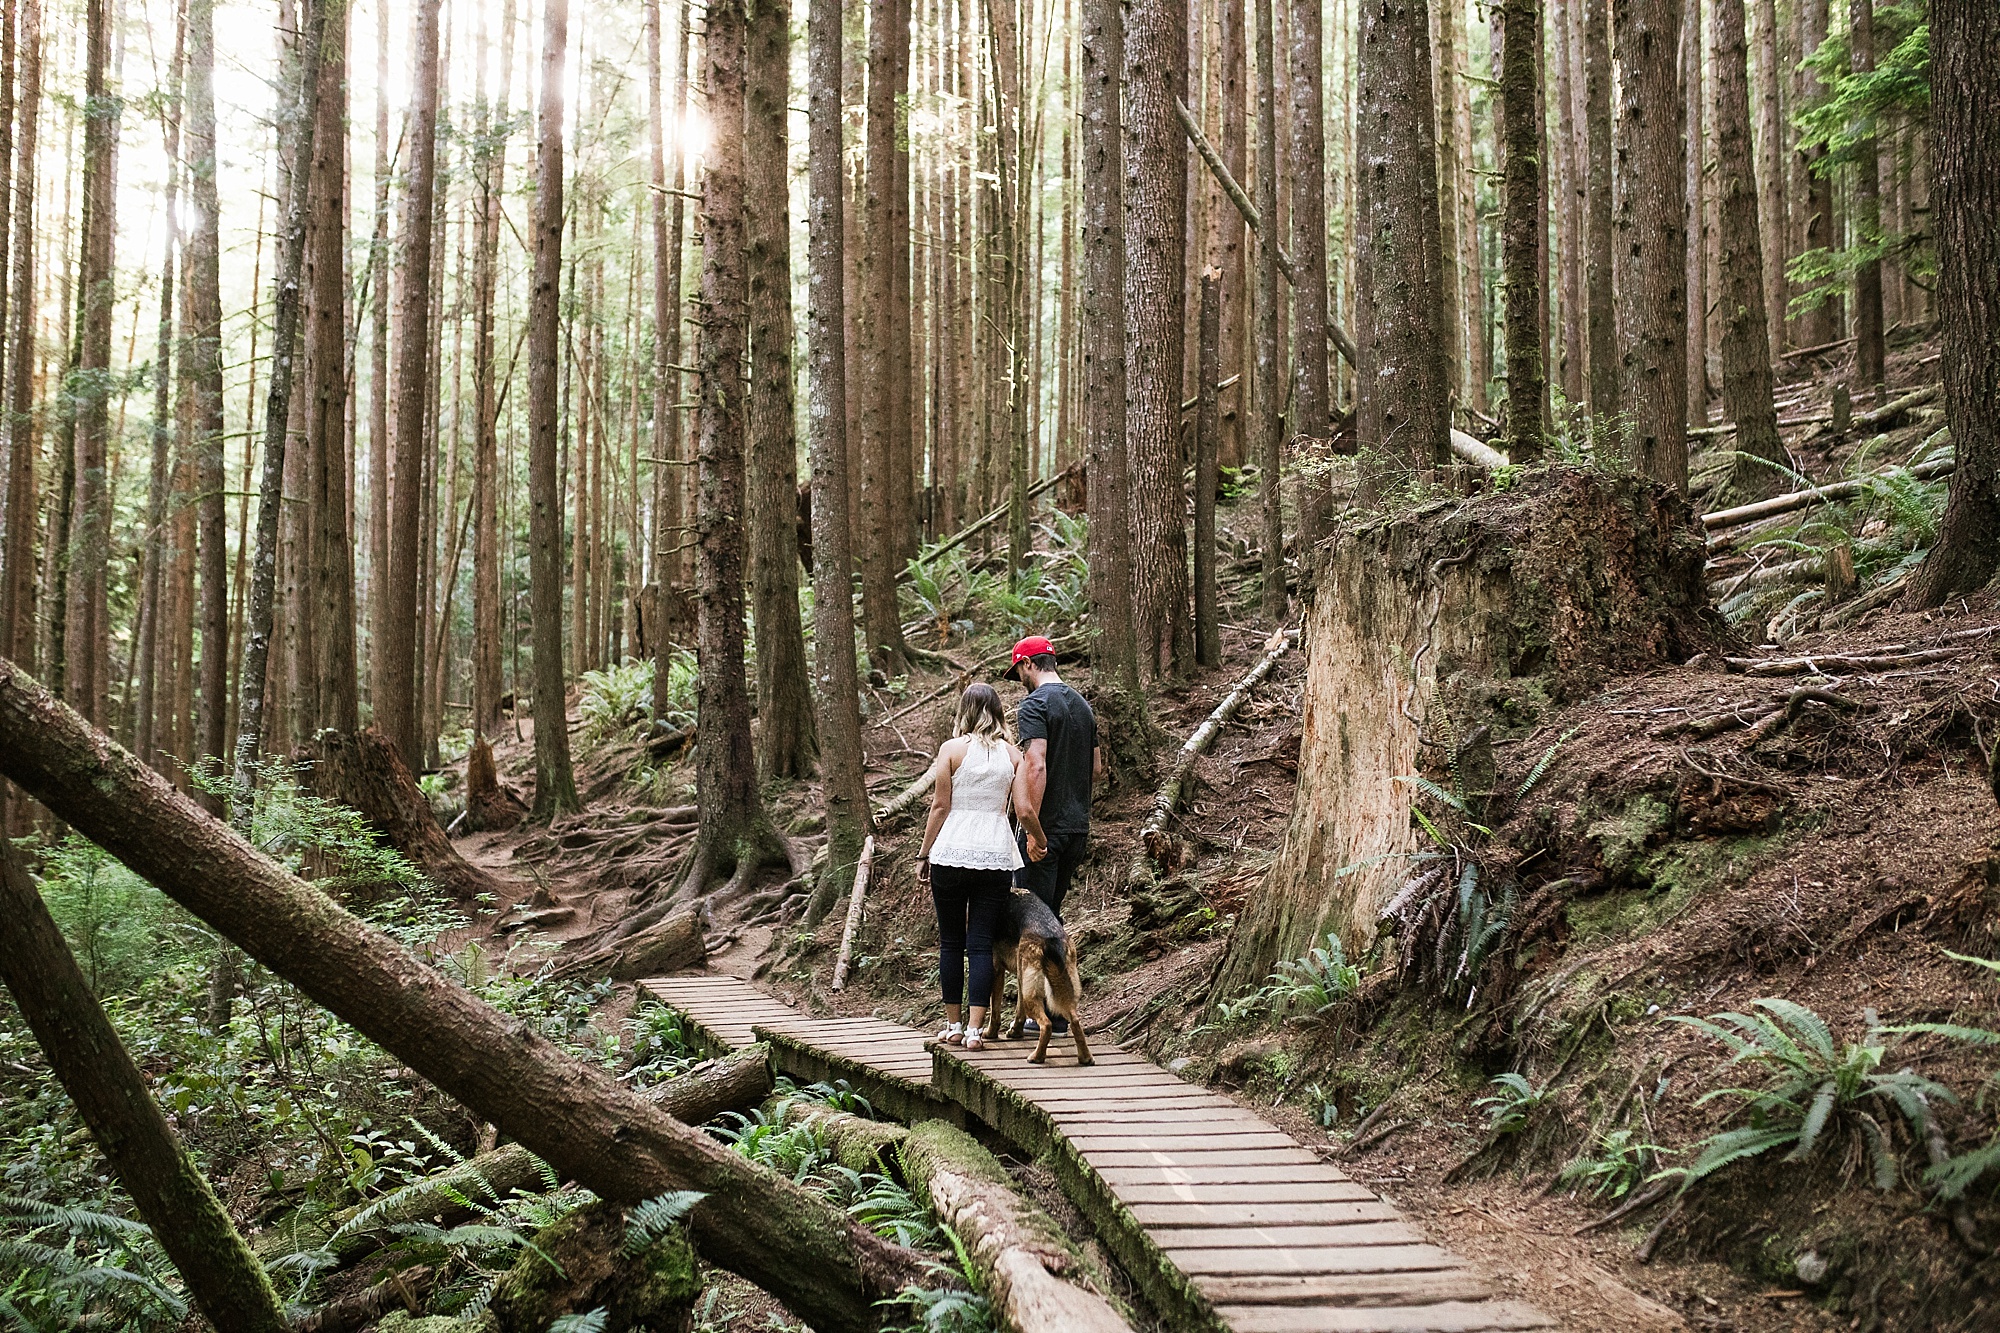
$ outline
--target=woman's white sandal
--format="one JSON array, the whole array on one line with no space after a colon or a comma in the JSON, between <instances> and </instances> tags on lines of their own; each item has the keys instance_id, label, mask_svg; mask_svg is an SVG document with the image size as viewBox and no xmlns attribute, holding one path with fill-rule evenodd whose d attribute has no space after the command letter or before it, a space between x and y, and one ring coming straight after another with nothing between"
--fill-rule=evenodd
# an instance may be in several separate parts
<instances>
[{"instance_id":1,"label":"woman's white sandal","mask_svg":"<svg viewBox=\"0 0 2000 1333\"><path fill-rule=\"evenodd\" d=\"M939 1033L938 1040L946 1044L955 1045L962 1044L965 1039L965 1029L963 1023L950 1023Z\"/></svg>"},{"instance_id":2,"label":"woman's white sandal","mask_svg":"<svg viewBox=\"0 0 2000 1333\"><path fill-rule=\"evenodd\" d=\"M972 1051L983 1049L986 1043L982 1034L977 1029L964 1034L962 1045L965 1050Z\"/></svg>"}]
</instances>

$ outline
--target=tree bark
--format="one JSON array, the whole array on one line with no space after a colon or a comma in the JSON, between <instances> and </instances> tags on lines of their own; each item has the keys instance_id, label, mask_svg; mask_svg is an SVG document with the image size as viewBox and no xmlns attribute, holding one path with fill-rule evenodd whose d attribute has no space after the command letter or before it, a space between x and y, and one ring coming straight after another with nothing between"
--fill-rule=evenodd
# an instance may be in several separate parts
<instances>
[{"instance_id":1,"label":"tree bark","mask_svg":"<svg viewBox=\"0 0 2000 1333\"><path fill-rule=\"evenodd\" d=\"M37 435L33 418L35 313L35 170L21 170L14 181L12 268L9 308L12 323L1 333L10 343L6 364L5 428L8 451L5 518L6 546L0 553L0 655L32 661L36 637L32 611L34 589L36 506L35 462ZM36 161L41 91L41 0L21 0L18 46L20 64L18 154L24 164Z\"/></svg>"},{"instance_id":2,"label":"tree bark","mask_svg":"<svg viewBox=\"0 0 2000 1333\"><path fill-rule=\"evenodd\" d=\"M1826 154L1824 145L1805 145L1801 135L1801 145L1796 151L1798 188L1793 212L1798 224L1793 247L1798 254L1836 244L1831 183L1822 173L1821 164ZM1814 70L1803 61L1814 53L1828 34L1830 0L1797 0L1795 12L1799 37L1797 53L1799 57L1795 104L1802 108L1820 101L1824 90ZM1796 345L1808 348L1832 343L1841 336L1841 302L1836 298L1821 303L1801 316Z\"/></svg>"},{"instance_id":3,"label":"tree bark","mask_svg":"<svg viewBox=\"0 0 2000 1333\"><path fill-rule=\"evenodd\" d=\"M1543 449L1546 372L1543 356L1542 317L1546 302L1543 268L1545 233L1539 214L1543 188L1543 144L1537 114L1543 95L1539 57L1542 12L1540 0L1505 0L1500 97L1505 149L1502 243L1505 290L1504 332L1508 390L1506 418L1508 455L1515 462L1538 461Z\"/></svg>"},{"instance_id":4,"label":"tree bark","mask_svg":"<svg viewBox=\"0 0 2000 1333\"><path fill-rule=\"evenodd\" d=\"M1226 210L1222 211L1221 282L1221 375L1236 382L1222 394L1222 422L1218 450L1220 465L1239 469L1248 458L1247 428L1251 377L1243 375L1248 339L1251 277L1245 226ZM1247 180L1249 167L1248 104L1248 32L1246 0L1220 0L1219 65L1219 136L1222 161L1236 181Z\"/></svg>"},{"instance_id":5,"label":"tree bark","mask_svg":"<svg viewBox=\"0 0 2000 1333\"><path fill-rule=\"evenodd\" d=\"M557 469L558 435L558 373L563 213L563 131L568 13L568 0L546 0L540 95L538 160L533 226L533 262L528 334L530 545L530 585L536 787L531 815L542 822L581 809L571 765L563 668L562 495Z\"/></svg>"},{"instance_id":6,"label":"tree bark","mask_svg":"<svg viewBox=\"0 0 2000 1333\"><path fill-rule=\"evenodd\" d=\"M1084 382L1082 413L1089 481L1090 548L1089 567L1094 676L1135 701L1140 694L1130 512L1126 380L1126 236L1124 211L1122 82L1124 66L1124 11L1118 0L1082 0L1080 40L1082 71L1080 140L1084 274L1081 341Z\"/></svg>"},{"instance_id":7,"label":"tree bark","mask_svg":"<svg viewBox=\"0 0 2000 1333\"><path fill-rule=\"evenodd\" d=\"M466 828L473 832L510 830L516 826L527 813L527 806L511 788L500 782L492 748L483 735L475 732L468 753L466 763Z\"/></svg>"},{"instance_id":8,"label":"tree bark","mask_svg":"<svg viewBox=\"0 0 2000 1333\"><path fill-rule=\"evenodd\" d=\"M1854 373L1859 391L1880 391L1884 383L1885 339L1881 261L1871 260L1856 267L1854 278L1853 336L1855 341ZM1850 245L1875 245L1881 234L1880 176L1877 137L1872 132L1853 146L1854 164ZM1871 73L1875 67L1872 0L1850 0L1850 25L1851 69L1856 76Z\"/></svg>"},{"instance_id":9,"label":"tree bark","mask_svg":"<svg viewBox=\"0 0 2000 1333\"><path fill-rule=\"evenodd\" d=\"M650 639L654 662L653 715L656 720L668 716L673 657L687 633L685 496L686 490L681 358L681 253L685 219L685 162L677 141L672 148L672 178L667 169L666 118L661 73L662 19L659 0L648 0L646 7L651 135L654 331L653 451L655 455L654 610ZM673 101L675 116L680 116L687 63L687 26L683 10L674 72Z\"/></svg>"},{"instance_id":10,"label":"tree bark","mask_svg":"<svg viewBox=\"0 0 2000 1333\"><path fill-rule=\"evenodd\" d=\"M1783 117L1779 81L1780 59L1776 0L1752 0L1756 29L1756 54L1755 105L1757 180L1756 195L1769 356L1774 362L1783 349L1786 318L1787 207L1790 187L1783 154Z\"/></svg>"},{"instance_id":11,"label":"tree bark","mask_svg":"<svg viewBox=\"0 0 2000 1333\"><path fill-rule=\"evenodd\" d=\"M510 90L514 54L515 4L505 0L502 6L498 96L492 105L486 101L483 48L485 11L481 10L482 48L476 97L482 133L475 159L479 163L474 277L473 354L475 430L473 492L473 630L471 644L472 728L477 736L499 735L503 687L499 504L500 464L495 347L496 308L506 151L511 134ZM656 6L648 4L649 32L656 31Z\"/></svg>"},{"instance_id":12,"label":"tree bark","mask_svg":"<svg viewBox=\"0 0 2000 1333\"><path fill-rule=\"evenodd\" d=\"M870 823L862 753L853 616L847 442L845 318L843 279L842 44L840 0L810 0L807 71L810 104L809 163L808 443L811 469L814 603L814 698L824 771L822 789L828 840L826 865L807 909L814 926L847 889Z\"/></svg>"},{"instance_id":13,"label":"tree bark","mask_svg":"<svg viewBox=\"0 0 2000 1333\"><path fill-rule=\"evenodd\" d=\"M745 222L745 13L743 0L717 0L709 6L704 50L708 107L715 133L702 178L702 320L697 339L700 391L698 408L697 627L701 669L697 689L700 734L696 768L701 821L682 890L701 893L714 873L734 873L739 887L760 866L784 856L762 806L751 736L744 657L744 543L743 532L745 399L741 371L746 345Z\"/></svg>"},{"instance_id":14,"label":"tree bark","mask_svg":"<svg viewBox=\"0 0 2000 1333\"><path fill-rule=\"evenodd\" d=\"M308 484L305 506L311 517L312 542L307 557L310 600L300 611L314 622L313 696L318 706L307 725L352 732L358 725L359 691L354 638L355 602L352 524L349 508L348 369L346 239L347 201L347 47L350 7L341 2L326 19L321 44L308 204L305 353Z\"/></svg>"},{"instance_id":15,"label":"tree bark","mask_svg":"<svg viewBox=\"0 0 2000 1333\"><path fill-rule=\"evenodd\" d=\"M1619 384L1628 458L1635 469L1684 493L1687 489L1686 400L1687 367L1686 210L1682 101L1678 75L1682 0L1613 0L1613 22L1620 72L1615 151L1621 165L1615 179L1615 280L1620 374Z\"/></svg>"},{"instance_id":16,"label":"tree bark","mask_svg":"<svg viewBox=\"0 0 2000 1333\"><path fill-rule=\"evenodd\" d=\"M1550 32L1556 55L1555 127L1549 138L1553 163L1549 184L1556 201L1558 273L1556 300L1561 317L1561 350L1555 361L1570 422L1585 399L1586 345L1582 307L1582 235L1581 130L1577 119L1580 43L1569 0L1554 0Z\"/></svg>"},{"instance_id":17,"label":"tree bark","mask_svg":"<svg viewBox=\"0 0 2000 1333\"><path fill-rule=\"evenodd\" d=\"M1680 50L1680 78L1688 149L1683 159L1686 226L1683 232L1686 324L1684 385L1686 394L1685 421L1707 422L1710 399L1709 355L1715 305L1711 298L1711 276L1719 262L1719 220L1714 209L1714 192L1709 183L1708 165L1714 155L1713 125L1708 111L1713 87L1708 31L1701 22L1701 2L1697 0L1683 10Z\"/></svg>"},{"instance_id":18,"label":"tree bark","mask_svg":"<svg viewBox=\"0 0 2000 1333\"><path fill-rule=\"evenodd\" d=\"M58 1078L159 1243L180 1272L199 1311L218 1328L249 1333L284 1333L288 1326L267 1276L148 1092L146 1082L97 1001L62 934L9 842L0 838L0 973ZM8 801L0 793L0 828L5 826Z\"/></svg>"},{"instance_id":19,"label":"tree bark","mask_svg":"<svg viewBox=\"0 0 2000 1333\"><path fill-rule=\"evenodd\" d=\"M1254 298L1255 434L1256 458L1260 473L1261 564L1260 573L1262 614L1273 623L1284 620L1288 606L1284 554L1284 536L1281 479L1285 380L1283 346L1287 293L1279 282L1279 249L1283 232L1278 206L1279 180L1284 170L1277 157L1276 105L1277 97L1273 0L1253 0L1256 26L1257 99L1255 191L1261 225L1256 240L1256 277Z\"/></svg>"},{"instance_id":20,"label":"tree bark","mask_svg":"<svg viewBox=\"0 0 2000 1333\"><path fill-rule=\"evenodd\" d=\"M796 450L789 212L788 102L791 61L789 4L784 0L752 0L747 68L746 223L751 383L749 401L748 511L751 548L752 613L756 630L758 714L761 728L760 771L774 777L804 777L813 769L817 746L799 605Z\"/></svg>"},{"instance_id":21,"label":"tree bark","mask_svg":"<svg viewBox=\"0 0 2000 1333\"><path fill-rule=\"evenodd\" d=\"M1718 154L1716 187L1719 197L1722 261L1718 268L1722 322L1722 386L1725 415L1737 425L1729 490L1735 496L1747 500L1775 492L1784 478L1785 455L1777 424L1765 292L1757 181L1753 177L1744 0L1711 0Z\"/></svg>"},{"instance_id":22,"label":"tree bark","mask_svg":"<svg viewBox=\"0 0 2000 1333\"><path fill-rule=\"evenodd\" d=\"M894 471L890 416L893 404L890 343L897 334L885 318L856 318L859 370L856 452L861 549L857 553L861 571L863 622L870 662L884 675L892 677L908 670L897 602L898 540L894 528ZM868 310L886 315L893 297L891 269L895 259L892 237L896 117L895 76L899 43L907 44L907 29L897 30L895 0L868 0L865 166L857 281Z\"/></svg>"},{"instance_id":23,"label":"tree bark","mask_svg":"<svg viewBox=\"0 0 2000 1333\"><path fill-rule=\"evenodd\" d=\"M389 131L389 29L385 13L377 16L374 186L374 222L369 253L370 288L374 295L370 342L368 541L368 601L371 711L382 674L378 649L388 635L390 461L389 402L393 394L390 369L390 321L391 287L390 239L392 161Z\"/></svg>"},{"instance_id":24,"label":"tree bark","mask_svg":"<svg viewBox=\"0 0 2000 1333\"><path fill-rule=\"evenodd\" d=\"M142 546L142 583L136 615L137 693L133 723L135 753L155 764L163 756L156 741L161 677L160 624L163 596L173 427L170 400L176 288L175 278L178 243L180 92L185 41L185 12L179 18L162 122L167 170L164 243L158 291L157 335L153 374L153 414L146 531ZM7 55L0 73L0 123L11 113L13 32L10 12L5 19ZM5 222L6 151L11 148L11 125L0 128L0 228ZM4 630L0 630L0 646L4 646Z\"/></svg>"},{"instance_id":25,"label":"tree bark","mask_svg":"<svg viewBox=\"0 0 2000 1333\"><path fill-rule=\"evenodd\" d=\"M388 560L384 622L375 648L374 717L410 765L421 765L424 755L417 699L423 479L428 402L433 230L439 90L439 0L416 0L411 9L411 98L405 135L409 165L401 218L394 380Z\"/></svg>"},{"instance_id":26,"label":"tree bark","mask_svg":"<svg viewBox=\"0 0 2000 1333\"><path fill-rule=\"evenodd\" d=\"M1449 460L1449 400L1443 350L1440 240L1429 42L1428 0L1363 0L1360 30L1357 150L1362 201L1357 227L1356 268L1360 358L1357 426L1361 449L1377 453L1377 466L1421 474Z\"/></svg>"},{"instance_id":27,"label":"tree bark","mask_svg":"<svg viewBox=\"0 0 2000 1333\"><path fill-rule=\"evenodd\" d=\"M122 104L109 88L111 0L86 0L83 173L77 280L77 331L75 372L67 389L74 428L74 482L69 523L63 642L65 696L91 721L106 720L110 640L107 579L111 537L110 422L112 316L115 302L116 153Z\"/></svg>"},{"instance_id":28,"label":"tree bark","mask_svg":"<svg viewBox=\"0 0 2000 1333\"><path fill-rule=\"evenodd\" d=\"M1946 410L1956 461L1939 537L1914 579L1910 601L1931 607L1986 585L2000 562L2000 241L1992 222L2000 213L2000 148L1992 131L2000 112L2000 14L1982 0L1931 0L1931 223L1938 253L1937 302L1942 329L1941 364Z\"/></svg>"},{"instance_id":29,"label":"tree bark","mask_svg":"<svg viewBox=\"0 0 2000 1333\"><path fill-rule=\"evenodd\" d=\"M1590 418L1598 429L1610 430L1619 412L1619 369L1614 304L1613 203L1611 86L1613 74L1606 0L1577 0L1583 7L1585 159L1584 245L1589 378L1588 395Z\"/></svg>"},{"instance_id":30,"label":"tree bark","mask_svg":"<svg viewBox=\"0 0 2000 1333\"><path fill-rule=\"evenodd\" d=\"M1215 504L1220 482L1218 459L1220 331L1220 274L1212 268L1203 272L1200 289L1199 348L1195 447L1193 543L1194 609L1197 663L1210 669L1221 664L1215 532Z\"/></svg>"},{"instance_id":31,"label":"tree bark","mask_svg":"<svg viewBox=\"0 0 2000 1333\"><path fill-rule=\"evenodd\" d=\"M1185 153L1176 104L1185 75L1186 7L1180 0L1134 0L1128 8L1124 41L1126 116L1123 162L1128 187L1123 198L1125 232L1126 426L1130 525L1134 539L1133 582L1142 669L1155 678L1179 676L1194 661L1186 550L1186 499L1179 443L1184 321Z\"/></svg>"},{"instance_id":32,"label":"tree bark","mask_svg":"<svg viewBox=\"0 0 2000 1333\"><path fill-rule=\"evenodd\" d=\"M709 1261L740 1274L795 1309L809 1309L825 1333L861 1333L876 1327L876 1302L926 1278L922 1260L855 1224L836 1206L746 1160L626 1090L611 1074L577 1061L429 968L394 940L344 912L199 810L10 663L0 661L0 771L222 934L556 1169L606 1200L629 1205L673 1188L707 1193L691 1217L697 1247Z\"/></svg>"}]
</instances>

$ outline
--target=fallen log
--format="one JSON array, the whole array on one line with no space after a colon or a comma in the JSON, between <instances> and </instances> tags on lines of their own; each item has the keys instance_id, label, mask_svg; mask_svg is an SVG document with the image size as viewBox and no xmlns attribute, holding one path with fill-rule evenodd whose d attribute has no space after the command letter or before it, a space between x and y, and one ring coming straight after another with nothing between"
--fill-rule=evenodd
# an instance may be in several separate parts
<instances>
[{"instance_id":1,"label":"fallen log","mask_svg":"<svg viewBox=\"0 0 2000 1333\"><path fill-rule=\"evenodd\" d=\"M702 917L698 906L684 906L666 913L663 918L629 935L601 944L586 944L580 951L565 950L556 957L552 971L555 976L601 975L616 981L634 981L645 977L662 975L701 963L707 957Z\"/></svg>"},{"instance_id":2,"label":"fallen log","mask_svg":"<svg viewBox=\"0 0 2000 1333\"><path fill-rule=\"evenodd\" d=\"M869 881L876 844L872 834L865 839L856 868L849 908L830 988L835 991L843 990L855 941L862 917L863 905Z\"/></svg>"},{"instance_id":3,"label":"fallen log","mask_svg":"<svg viewBox=\"0 0 2000 1333\"><path fill-rule=\"evenodd\" d=\"M1488 471L1492 471L1509 463L1506 455L1468 434L1454 428L1449 431L1449 443L1451 451L1458 458Z\"/></svg>"},{"instance_id":4,"label":"fallen log","mask_svg":"<svg viewBox=\"0 0 2000 1333\"><path fill-rule=\"evenodd\" d=\"M195 1306L217 1328L248 1333L284 1333L287 1323L270 1280L150 1094L145 1081L92 991L69 946L8 839L0 835L0 973L51 1066L91 1134L184 1281ZM0 829L7 828L8 800L0 790Z\"/></svg>"},{"instance_id":5,"label":"fallen log","mask_svg":"<svg viewBox=\"0 0 2000 1333\"><path fill-rule=\"evenodd\" d=\"M395 848L456 902L471 903L481 894L505 895L510 887L505 881L465 861L451 844L392 741L371 726L353 734L322 730L311 747L301 747L293 758L306 766L300 780L316 795L354 807Z\"/></svg>"},{"instance_id":6,"label":"fallen log","mask_svg":"<svg viewBox=\"0 0 2000 1333\"><path fill-rule=\"evenodd\" d=\"M905 1127L891 1122L871 1120L795 1094L772 1099L765 1107L766 1118L789 1125L808 1126L833 1149L836 1159L849 1170L890 1172L896 1167L896 1152L910 1132Z\"/></svg>"},{"instance_id":7,"label":"fallen log","mask_svg":"<svg viewBox=\"0 0 2000 1333\"><path fill-rule=\"evenodd\" d=\"M1296 639L1298 630L1279 630L1267 641L1265 653L1181 747L1164 783L1156 793L1151 812L1141 829L1142 855L1129 878L1145 879L1148 860L1162 866L1168 861L1171 841L1166 829L1184 797L1188 778L1197 759L1212 746L1216 738L1258 685L1269 676L1278 661Z\"/></svg>"},{"instance_id":8,"label":"fallen log","mask_svg":"<svg viewBox=\"0 0 2000 1333\"><path fill-rule=\"evenodd\" d=\"M257 1234L252 1247L266 1262L280 1255L327 1248L341 1264L349 1264L382 1246L393 1227L424 1219L451 1226L475 1216L472 1200L498 1204L519 1192L539 1192L546 1186L540 1159L519 1143L511 1143L477 1155L382 1198L332 1213L297 1219ZM640 1095L677 1120L690 1125L701 1125L727 1112L753 1107L770 1094L773 1083L767 1045L756 1044L703 1064Z\"/></svg>"},{"instance_id":9,"label":"fallen log","mask_svg":"<svg viewBox=\"0 0 2000 1333\"><path fill-rule=\"evenodd\" d=\"M1853 479L1779 495L1762 500L1705 514L1701 520L1706 530L1711 532L1806 507L1810 504L1858 496L1871 482L1881 479L1879 475ZM1955 466L1952 459L1938 459L1922 463L1908 470L1917 480L1932 480L1949 474Z\"/></svg>"},{"instance_id":10,"label":"fallen log","mask_svg":"<svg viewBox=\"0 0 2000 1333\"><path fill-rule=\"evenodd\" d=\"M413 1315L418 1314L436 1282L436 1271L427 1265L400 1271L384 1280L355 1293L330 1301L291 1325L291 1333L356 1333L375 1324L393 1311L402 1310Z\"/></svg>"},{"instance_id":11,"label":"fallen log","mask_svg":"<svg viewBox=\"0 0 2000 1333\"><path fill-rule=\"evenodd\" d=\"M1130 1324L1100 1292L1107 1289L1053 1219L1018 1193L1002 1165L966 1133L940 1121L925 1121L911 1128L898 1153L906 1184L959 1239L1004 1326L1017 1333L1130 1333ZM1076 1278L1093 1284L1096 1291L1074 1283Z\"/></svg>"},{"instance_id":12,"label":"fallen log","mask_svg":"<svg viewBox=\"0 0 2000 1333\"><path fill-rule=\"evenodd\" d=\"M914 563L921 565L926 564L962 544L983 530L1006 517L1010 506L1003 504L941 542L919 554ZM1074 463L1031 486L1026 493L1026 499L1036 498L1082 468L1082 463Z\"/></svg>"},{"instance_id":13,"label":"fallen log","mask_svg":"<svg viewBox=\"0 0 2000 1333\"><path fill-rule=\"evenodd\" d=\"M1837 672L1865 673L1950 660L1965 650L1956 648L1935 648L1908 652L1854 656L1835 654L1774 659L1742 658L1724 658L1725 668L1752 676L1783 676L1809 673L1830 674Z\"/></svg>"},{"instance_id":14,"label":"fallen log","mask_svg":"<svg viewBox=\"0 0 2000 1333\"><path fill-rule=\"evenodd\" d=\"M935 768L930 768L895 797L874 812L874 822L879 826L907 812L929 793L935 782Z\"/></svg>"},{"instance_id":15,"label":"fallen log","mask_svg":"<svg viewBox=\"0 0 2000 1333\"><path fill-rule=\"evenodd\" d=\"M871 1233L828 1201L731 1151L622 1086L608 1073L568 1055L519 1019L508 1017L417 958L396 939L364 923L268 858L61 702L14 664L0 658L0 772L247 953L497 1128L601 1198L627 1205L683 1188L707 1194L690 1216L694 1240L703 1257L769 1291L793 1310L810 1310L821 1333L870 1333L880 1320L876 1303L936 1279L920 1256Z\"/></svg>"},{"instance_id":16,"label":"fallen log","mask_svg":"<svg viewBox=\"0 0 2000 1333\"><path fill-rule=\"evenodd\" d=\"M637 1246L623 1208L600 1200L541 1229L494 1289L488 1309L495 1333L545 1333L562 1317L602 1311L602 1328L680 1329L692 1326L692 1307L702 1291L703 1278L684 1225L676 1224Z\"/></svg>"}]
</instances>

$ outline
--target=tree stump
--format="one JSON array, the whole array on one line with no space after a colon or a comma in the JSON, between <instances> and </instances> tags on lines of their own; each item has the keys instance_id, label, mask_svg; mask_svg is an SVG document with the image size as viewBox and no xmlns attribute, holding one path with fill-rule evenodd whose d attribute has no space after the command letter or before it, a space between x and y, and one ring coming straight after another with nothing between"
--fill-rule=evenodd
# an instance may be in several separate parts
<instances>
[{"instance_id":1,"label":"tree stump","mask_svg":"<svg viewBox=\"0 0 2000 1333\"><path fill-rule=\"evenodd\" d=\"M483 894L503 895L508 887L501 879L465 861L454 849L392 742L378 729L370 727L352 735L322 730L312 747L301 747L294 758L307 765L302 780L315 795L346 804L359 811L390 845L405 856L452 899L466 904Z\"/></svg>"},{"instance_id":2,"label":"tree stump","mask_svg":"<svg viewBox=\"0 0 2000 1333\"><path fill-rule=\"evenodd\" d=\"M1445 755L1456 754L1469 791L1490 784L1490 739L1527 733L1547 708L1595 689L1609 673L1676 661L1718 646L1728 633L1706 597L1703 534L1684 497L1643 477L1552 467L1530 473L1508 490L1353 519L1320 548L1305 632L1306 664L1297 793L1282 854L1240 921L1213 993L1224 997L1263 980L1278 961L1299 956L1331 931L1358 957L1374 943L1377 919L1418 849L1409 778L1429 770L1449 786Z\"/></svg>"},{"instance_id":3,"label":"tree stump","mask_svg":"<svg viewBox=\"0 0 2000 1333\"><path fill-rule=\"evenodd\" d=\"M526 803L515 791L500 782L491 746L483 736L475 735L466 763L466 827L473 832L499 832L513 829L527 813Z\"/></svg>"}]
</instances>

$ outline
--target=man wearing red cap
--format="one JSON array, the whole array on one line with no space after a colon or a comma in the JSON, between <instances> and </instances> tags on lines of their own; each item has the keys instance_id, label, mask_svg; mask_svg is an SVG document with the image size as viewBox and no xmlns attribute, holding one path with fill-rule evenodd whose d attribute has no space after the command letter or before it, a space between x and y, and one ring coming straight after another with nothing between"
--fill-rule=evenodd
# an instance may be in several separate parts
<instances>
[{"instance_id":1,"label":"man wearing red cap","mask_svg":"<svg viewBox=\"0 0 2000 1333\"><path fill-rule=\"evenodd\" d=\"M1015 808L1037 813L1041 836L1032 836L1027 826L1018 834L1025 865L1016 872L1015 885L1034 893L1060 917L1062 904L1087 849L1093 781L1103 772L1094 714L1084 698L1060 679L1052 642L1041 635L1021 639L1014 647L1008 676L1023 683L1030 691L1017 710L1018 741L1025 757L1015 776Z\"/></svg>"}]
</instances>

